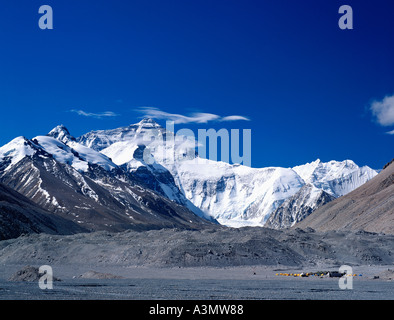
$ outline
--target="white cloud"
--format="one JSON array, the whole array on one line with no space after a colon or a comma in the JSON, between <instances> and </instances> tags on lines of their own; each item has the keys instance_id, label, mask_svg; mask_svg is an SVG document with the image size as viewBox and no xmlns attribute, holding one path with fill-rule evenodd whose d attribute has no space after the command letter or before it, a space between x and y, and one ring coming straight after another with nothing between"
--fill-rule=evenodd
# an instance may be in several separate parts
<instances>
[{"instance_id":1,"label":"white cloud","mask_svg":"<svg viewBox=\"0 0 394 320\"><path fill-rule=\"evenodd\" d=\"M215 114L207 113L193 113L189 115L174 114L163 111L157 108L151 107L143 107L136 110L144 114L144 117L159 119L163 119L171 121L172 120L175 124L196 123L206 123L212 121L237 121L241 120L246 121L250 121L247 117L235 115L223 117Z\"/></svg>"},{"instance_id":2,"label":"white cloud","mask_svg":"<svg viewBox=\"0 0 394 320\"><path fill-rule=\"evenodd\" d=\"M91 117L101 119L99 118L110 117L115 117L119 115L111 111L101 112L103 113L96 113L86 112L82 110L71 109L70 112L73 112L78 114L79 115L87 117Z\"/></svg>"},{"instance_id":3,"label":"white cloud","mask_svg":"<svg viewBox=\"0 0 394 320\"><path fill-rule=\"evenodd\" d=\"M386 133L390 135L394 135L394 130L387 132Z\"/></svg>"},{"instance_id":4,"label":"white cloud","mask_svg":"<svg viewBox=\"0 0 394 320\"><path fill-rule=\"evenodd\" d=\"M380 125L385 126L389 126L394 125L394 95L390 96L386 96L383 100L379 101L375 101L372 103L370 108L376 120Z\"/></svg>"},{"instance_id":5,"label":"white cloud","mask_svg":"<svg viewBox=\"0 0 394 320\"><path fill-rule=\"evenodd\" d=\"M234 115L230 116L227 116L222 118L220 121L236 121L241 120L246 121L250 121L250 119L246 117L242 116Z\"/></svg>"}]
</instances>

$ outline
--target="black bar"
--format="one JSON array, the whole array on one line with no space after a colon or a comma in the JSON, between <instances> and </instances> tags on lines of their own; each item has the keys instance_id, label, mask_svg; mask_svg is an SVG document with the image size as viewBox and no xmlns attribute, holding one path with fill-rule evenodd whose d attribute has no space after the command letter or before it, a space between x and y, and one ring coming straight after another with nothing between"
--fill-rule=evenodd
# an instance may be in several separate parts
<instances>
[{"instance_id":1,"label":"black bar","mask_svg":"<svg viewBox=\"0 0 394 320\"><path fill-rule=\"evenodd\" d=\"M90 317L94 316L107 317L111 320L116 316L120 314L124 315L124 319L217 319L221 318L230 319L253 319L276 318L286 316L295 316L303 314L305 316L330 316L341 317L348 316L353 318L356 314L376 309L381 315L385 310L392 311L393 301L387 300L372 301L367 300L262 300L157 300L46 300L14 300L10 301L0 301L0 309L2 313L9 312L10 316L23 314L28 317L41 316L48 316L48 318L63 317L73 317L85 315ZM182 313L178 312L182 307Z\"/></svg>"}]
</instances>

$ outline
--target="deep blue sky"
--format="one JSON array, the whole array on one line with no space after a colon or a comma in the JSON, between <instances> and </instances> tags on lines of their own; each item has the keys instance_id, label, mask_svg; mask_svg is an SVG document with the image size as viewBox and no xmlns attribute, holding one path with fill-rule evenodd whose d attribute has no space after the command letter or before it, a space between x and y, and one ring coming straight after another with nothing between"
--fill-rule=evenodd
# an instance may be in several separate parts
<instances>
[{"instance_id":1,"label":"deep blue sky","mask_svg":"<svg viewBox=\"0 0 394 320\"><path fill-rule=\"evenodd\" d=\"M394 127L381 127L373 118L369 108L371 102L394 94L394 1L327 0L269 1L193 0L106 1L48 0L4 0L0 9L0 103L1 109L0 146L20 135L30 138L47 132L58 124L65 124L75 137L93 129L109 129L137 122L141 114L134 110L148 105L170 113L187 114L198 112L214 113L221 116L238 115L248 117L251 121L211 122L205 125L180 125L175 128L252 128L252 163L254 167L277 166L289 167L319 159L323 161L353 159L357 164L380 168L393 157L394 135L385 134ZM354 30L340 30L338 26L338 8L344 4L352 5L354 13ZM38 8L44 4L52 5L54 13L54 30L41 30L38 26ZM119 116L97 118L78 115L73 109L92 113L113 112Z\"/></svg>"}]
</instances>

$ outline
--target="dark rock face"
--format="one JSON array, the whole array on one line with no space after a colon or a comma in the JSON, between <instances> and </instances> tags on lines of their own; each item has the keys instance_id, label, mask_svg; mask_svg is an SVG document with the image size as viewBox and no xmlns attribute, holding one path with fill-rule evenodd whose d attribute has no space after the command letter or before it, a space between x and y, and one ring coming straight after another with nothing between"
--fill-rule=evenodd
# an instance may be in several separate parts
<instances>
[{"instance_id":1,"label":"dark rock face","mask_svg":"<svg viewBox=\"0 0 394 320\"><path fill-rule=\"evenodd\" d=\"M315 190L312 185L305 185L296 194L285 201L275 210L267 221L265 227L280 229L288 228L301 221L311 214L316 210L326 204L335 199L335 197L322 190Z\"/></svg>"},{"instance_id":2,"label":"dark rock face","mask_svg":"<svg viewBox=\"0 0 394 320\"><path fill-rule=\"evenodd\" d=\"M0 183L0 240L19 237L24 234L36 233L61 234L67 235L82 232L86 232L87 230L75 223L50 213L19 193Z\"/></svg>"}]
</instances>

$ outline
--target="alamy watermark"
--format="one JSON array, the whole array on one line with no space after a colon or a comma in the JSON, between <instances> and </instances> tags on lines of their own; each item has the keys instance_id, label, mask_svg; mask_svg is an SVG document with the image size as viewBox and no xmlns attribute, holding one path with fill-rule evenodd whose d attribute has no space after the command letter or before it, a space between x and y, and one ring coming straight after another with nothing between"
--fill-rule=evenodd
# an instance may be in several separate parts
<instances>
[{"instance_id":1,"label":"alamy watermark","mask_svg":"<svg viewBox=\"0 0 394 320\"><path fill-rule=\"evenodd\" d=\"M340 29L344 30L349 29L353 29L353 8L349 5L341 5L338 11L339 14L342 14L338 21L338 25ZM39 7L38 13L43 15L39 19L38 24L40 29L44 30L47 29L53 29L53 10L51 6L47 5L43 5Z\"/></svg>"},{"instance_id":2,"label":"alamy watermark","mask_svg":"<svg viewBox=\"0 0 394 320\"><path fill-rule=\"evenodd\" d=\"M351 266L346 265L342 265L339 269L338 271L344 275L339 279L339 283L338 284L340 289L345 290L352 290L353 288L353 270Z\"/></svg>"},{"instance_id":3,"label":"alamy watermark","mask_svg":"<svg viewBox=\"0 0 394 320\"><path fill-rule=\"evenodd\" d=\"M352 29L353 29L353 10L351 6L349 5L343 5L339 8L338 12L339 14L343 14L340 18L338 22L338 25L341 30Z\"/></svg>"},{"instance_id":4,"label":"alamy watermark","mask_svg":"<svg viewBox=\"0 0 394 320\"><path fill-rule=\"evenodd\" d=\"M53 10L51 6L47 5L43 5L39 7L38 13L43 15L39 18L38 24L39 28L43 30L48 29L53 29Z\"/></svg>"},{"instance_id":5,"label":"alamy watermark","mask_svg":"<svg viewBox=\"0 0 394 320\"><path fill-rule=\"evenodd\" d=\"M51 266L47 265L43 265L39 267L39 275L41 275L38 281L39 288L43 290L49 289L53 289L53 271Z\"/></svg>"},{"instance_id":6,"label":"alamy watermark","mask_svg":"<svg viewBox=\"0 0 394 320\"><path fill-rule=\"evenodd\" d=\"M151 155L157 155L167 163L173 163L184 160L195 160L194 163L199 164L202 159L206 159L218 161L220 152L220 160L224 162L236 164L242 164L246 166L251 166L251 129L243 129L242 136L243 136L241 144L240 129L234 129L228 130L223 128L219 130L212 129L198 129L197 139L195 134L191 129L183 128L179 130L175 133L174 121L167 121L165 134L160 130L156 128L147 131L143 134L141 144L146 146L143 152L143 161L148 164L153 164L155 160ZM239 153L242 145L242 155Z\"/></svg>"}]
</instances>

